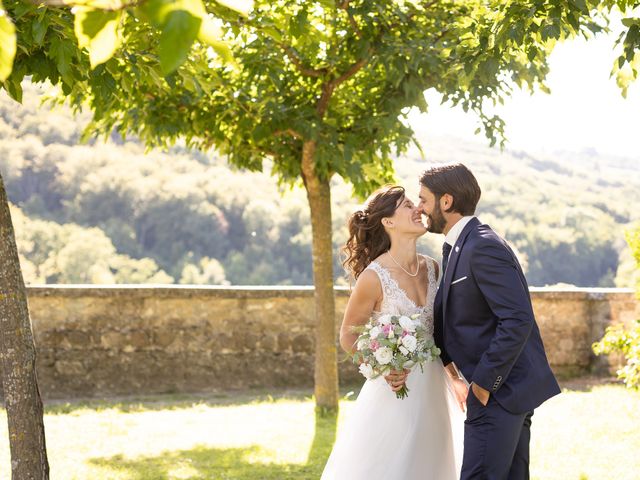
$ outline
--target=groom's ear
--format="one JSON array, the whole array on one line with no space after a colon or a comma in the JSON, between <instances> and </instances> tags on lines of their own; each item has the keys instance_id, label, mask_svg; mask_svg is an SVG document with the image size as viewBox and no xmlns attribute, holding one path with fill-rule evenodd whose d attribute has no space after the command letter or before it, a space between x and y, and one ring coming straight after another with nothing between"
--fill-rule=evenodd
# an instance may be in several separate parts
<instances>
[{"instance_id":1,"label":"groom's ear","mask_svg":"<svg viewBox=\"0 0 640 480\"><path fill-rule=\"evenodd\" d=\"M440 198L440 206L442 210L443 211L449 213L454 204L454 198L451 194L445 193Z\"/></svg>"}]
</instances>

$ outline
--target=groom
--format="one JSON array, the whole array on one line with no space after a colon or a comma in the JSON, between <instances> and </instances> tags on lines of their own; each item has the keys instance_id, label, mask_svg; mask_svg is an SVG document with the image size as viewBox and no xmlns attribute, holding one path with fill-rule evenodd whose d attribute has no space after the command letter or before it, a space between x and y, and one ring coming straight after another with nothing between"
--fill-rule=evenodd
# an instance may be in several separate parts
<instances>
[{"instance_id":1,"label":"groom","mask_svg":"<svg viewBox=\"0 0 640 480\"><path fill-rule=\"evenodd\" d=\"M481 223L474 215L481 191L476 179L468 168L461 164L435 166L421 175L420 208L428 219L428 231L445 234L441 280L435 299L434 334L444 364L450 372L454 365L471 384L466 396L467 414L464 437L464 454L461 479L521 480L529 478L529 450L531 418L536 407L560 391L546 357L539 330L535 320L526 280L516 256L508 244L487 225Z\"/></svg>"}]
</instances>

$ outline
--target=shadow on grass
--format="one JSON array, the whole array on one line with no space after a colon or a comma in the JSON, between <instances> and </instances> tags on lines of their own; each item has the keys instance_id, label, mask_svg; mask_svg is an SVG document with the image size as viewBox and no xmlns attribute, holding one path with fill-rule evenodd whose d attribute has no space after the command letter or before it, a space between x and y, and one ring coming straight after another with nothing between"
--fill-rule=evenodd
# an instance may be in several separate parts
<instances>
[{"instance_id":1,"label":"shadow on grass","mask_svg":"<svg viewBox=\"0 0 640 480\"><path fill-rule=\"evenodd\" d=\"M305 464L268 463L261 462L261 458L267 458L272 454L261 446L255 445L238 448L214 448L203 446L197 446L189 450L166 452L156 456L127 459L120 455L108 458L91 458L90 463L104 470L105 478L111 478L109 474L130 480L166 480L176 478L194 480L248 480L319 479L336 437L337 416L316 413L314 437Z\"/></svg>"},{"instance_id":2,"label":"shadow on grass","mask_svg":"<svg viewBox=\"0 0 640 480\"><path fill-rule=\"evenodd\" d=\"M188 409L196 406L215 407L248 405L258 403L268 403L291 400L302 401L312 401L313 391L309 389L282 389L280 390L262 390L214 393L161 394L106 398L88 398L71 401L53 400L45 401L45 413L49 415L61 415L88 409L96 411L113 409L123 413L134 413L146 411L173 410ZM362 385L341 387L341 398L350 393L357 392ZM350 395L350 399L355 399L355 395Z\"/></svg>"},{"instance_id":3,"label":"shadow on grass","mask_svg":"<svg viewBox=\"0 0 640 480\"><path fill-rule=\"evenodd\" d=\"M564 391L585 392L591 392L599 387L616 386L623 385L622 382L614 377L607 376L584 375L586 376L567 378L559 378L559 384Z\"/></svg>"}]
</instances>

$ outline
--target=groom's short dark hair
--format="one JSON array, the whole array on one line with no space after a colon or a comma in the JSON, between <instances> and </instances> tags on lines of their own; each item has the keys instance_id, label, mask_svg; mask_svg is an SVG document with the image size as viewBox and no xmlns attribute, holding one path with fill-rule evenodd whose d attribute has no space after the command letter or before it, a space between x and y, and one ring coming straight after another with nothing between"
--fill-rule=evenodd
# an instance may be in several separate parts
<instances>
[{"instance_id":1,"label":"groom's short dark hair","mask_svg":"<svg viewBox=\"0 0 640 480\"><path fill-rule=\"evenodd\" d=\"M481 190L476 179L470 170L464 165L460 163L435 166L424 171L421 176L420 183L431 191L438 199L445 194L452 194L454 201L448 212L457 212L465 216L474 214L476 207L481 195Z\"/></svg>"}]
</instances>

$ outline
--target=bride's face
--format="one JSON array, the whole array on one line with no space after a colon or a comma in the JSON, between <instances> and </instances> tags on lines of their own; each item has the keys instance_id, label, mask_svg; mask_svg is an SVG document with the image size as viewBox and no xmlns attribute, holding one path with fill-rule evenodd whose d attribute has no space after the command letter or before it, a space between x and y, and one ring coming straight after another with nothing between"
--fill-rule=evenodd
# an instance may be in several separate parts
<instances>
[{"instance_id":1,"label":"bride's face","mask_svg":"<svg viewBox=\"0 0 640 480\"><path fill-rule=\"evenodd\" d=\"M383 218L383 223L388 230L394 231L400 233L408 233L421 235L427 232L427 230L422 220L422 212L411 200L405 197L402 197L397 204L396 209L392 217Z\"/></svg>"}]
</instances>

